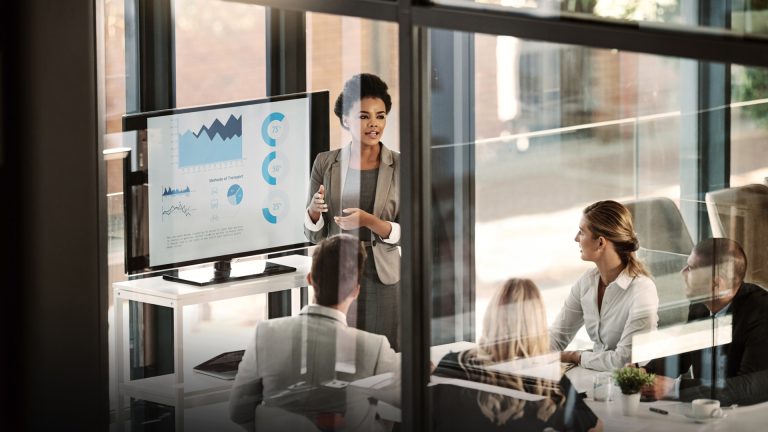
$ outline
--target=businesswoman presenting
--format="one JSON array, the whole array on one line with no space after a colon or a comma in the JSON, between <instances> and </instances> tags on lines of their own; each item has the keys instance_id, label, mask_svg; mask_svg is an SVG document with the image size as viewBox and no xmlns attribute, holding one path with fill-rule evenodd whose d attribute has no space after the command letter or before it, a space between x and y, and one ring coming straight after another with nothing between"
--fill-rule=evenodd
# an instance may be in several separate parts
<instances>
[{"instance_id":1,"label":"businesswoman presenting","mask_svg":"<svg viewBox=\"0 0 768 432\"><path fill-rule=\"evenodd\" d=\"M580 246L582 260L594 262L596 267L582 275L572 288L560 312L550 328L551 349L561 351L561 360L599 371L609 371L622 367L631 360L632 338L635 334L657 329L658 297L656 287L648 272L636 257L635 252L639 247L631 216L626 207L616 201L599 201L585 208L575 240ZM593 349L585 351L563 351L583 324L593 344Z\"/></svg>"},{"instance_id":2,"label":"businesswoman presenting","mask_svg":"<svg viewBox=\"0 0 768 432\"><path fill-rule=\"evenodd\" d=\"M392 104L387 85L377 76L365 73L354 76L347 81L334 106L334 111L344 129L350 133L351 142L340 149L319 153L313 164L305 224L305 234L310 241L316 243L331 235L343 232L357 236L363 243L368 256L363 273L356 311L351 308L348 319L350 324L360 329L387 336L392 347L399 351L399 301L400 255L397 246L400 238L399 213L399 154L386 147L381 141Z\"/></svg>"}]
</instances>

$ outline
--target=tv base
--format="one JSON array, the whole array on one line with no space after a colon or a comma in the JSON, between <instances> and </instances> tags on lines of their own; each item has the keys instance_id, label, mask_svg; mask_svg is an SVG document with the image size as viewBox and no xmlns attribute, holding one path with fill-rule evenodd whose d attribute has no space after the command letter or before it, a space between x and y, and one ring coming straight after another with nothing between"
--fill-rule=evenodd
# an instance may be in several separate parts
<instances>
[{"instance_id":1,"label":"tv base","mask_svg":"<svg viewBox=\"0 0 768 432\"><path fill-rule=\"evenodd\" d=\"M227 271L221 271L222 263L216 263L213 277L210 277L210 270L206 269L201 273L200 269L187 272L179 272L179 276L163 275L164 280L198 286L206 286L271 276L281 274L295 272L296 268L284 265L266 261L263 267L262 271L249 272L242 274L237 273L231 274ZM252 271L254 269L247 269Z\"/></svg>"}]
</instances>

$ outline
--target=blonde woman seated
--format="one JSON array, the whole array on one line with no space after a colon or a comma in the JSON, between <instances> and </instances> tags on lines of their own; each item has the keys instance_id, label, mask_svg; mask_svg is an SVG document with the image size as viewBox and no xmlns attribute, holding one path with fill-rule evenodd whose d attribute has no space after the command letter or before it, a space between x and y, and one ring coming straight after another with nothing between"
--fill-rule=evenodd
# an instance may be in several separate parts
<instances>
[{"instance_id":1,"label":"blonde woman seated","mask_svg":"<svg viewBox=\"0 0 768 432\"><path fill-rule=\"evenodd\" d=\"M510 279L493 297L484 315L483 332L477 347L466 351L446 355L435 370L434 375L479 383L481 389L452 385L438 385L430 387L433 404L433 423L435 431L541 431L550 428L560 431L602 431L602 423L580 397L562 372L557 354L550 354L545 311L538 288L529 279ZM554 367L554 379L536 378L508 371L517 363L531 361L543 356L555 358L548 363Z\"/></svg>"},{"instance_id":2,"label":"blonde woman seated","mask_svg":"<svg viewBox=\"0 0 768 432\"><path fill-rule=\"evenodd\" d=\"M561 361L600 371L609 371L622 367L631 361L632 337L637 334L655 330L658 322L657 310L659 301L656 287L649 273L635 255L639 244L634 228L631 214L626 207L616 201L598 201L584 209L575 240L579 245L582 260L595 263L595 267L583 274L572 288L560 312L550 327L551 350L561 352ZM564 351L583 325L593 343L593 349L585 351Z\"/></svg>"}]
</instances>

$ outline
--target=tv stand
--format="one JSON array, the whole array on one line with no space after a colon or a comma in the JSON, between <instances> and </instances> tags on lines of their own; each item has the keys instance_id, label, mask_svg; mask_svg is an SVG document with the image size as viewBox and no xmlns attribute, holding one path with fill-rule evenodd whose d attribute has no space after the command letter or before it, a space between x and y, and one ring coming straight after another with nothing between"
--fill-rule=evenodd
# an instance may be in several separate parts
<instances>
[{"instance_id":1,"label":"tv stand","mask_svg":"<svg viewBox=\"0 0 768 432\"><path fill-rule=\"evenodd\" d=\"M225 260L223 261L218 261L214 263L214 272L213 281L224 281L230 278L231 270L231 260Z\"/></svg>"},{"instance_id":2,"label":"tv stand","mask_svg":"<svg viewBox=\"0 0 768 432\"><path fill-rule=\"evenodd\" d=\"M262 268L254 272L250 265L244 272L236 267L233 271L231 260L214 262L213 277L210 277L210 269L200 269L189 271L180 271L179 276L167 275L163 275L163 279L169 281L197 286L206 286L271 276L281 274L295 272L297 268L268 261L264 261Z\"/></svg>"},{"instance_id":3,"label":"tv stand","mask_svg":"<svg viewBox=\"0 0 768 432\"><path fill-rule=\"evenodd\" d=\"M228 399L232 381L222 380L193 372L193 366L201 361L221 352L240 349L242 341L215 341L212 350L201 355L197 350L210 348L211 342L197 339L197 344L191 338L185 342L189 336L198 336L196 332L184 329L185 315L184 310L191 306L224 300L284 291L302 287L307 284L306 277L311 268L312 259L308 256L290 255L271 259L296 271L239 282L230 280L215 286L193 286L189 284L170 282L159 276L113 283L114 299L115 372L117 395L116 425L124 426L127 398L141 399L175 407L175 431L184 430L185 409L211 404L225 403ZM125 307L128 301L133 301L167 307L173 309L173 350L174 368L172 374L134 380L130 380L130 337L126 327L130 319ZM232 262L231 276L241 272L254 273L264 269L263 260ZM209 279L213 275L210 267L192 270L206 274ZM292 313L297 313L300 307L297 303L292 309ZM185 362L185 344L188 358ZM181 278L189 271L182 271Z\"/></svg>"}]
</instances>

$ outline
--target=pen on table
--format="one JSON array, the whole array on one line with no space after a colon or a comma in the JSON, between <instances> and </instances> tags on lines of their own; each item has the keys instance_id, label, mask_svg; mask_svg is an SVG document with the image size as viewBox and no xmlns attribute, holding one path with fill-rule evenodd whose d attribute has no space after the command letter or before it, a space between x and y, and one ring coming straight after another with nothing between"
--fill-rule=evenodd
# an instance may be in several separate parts
<instances>
[{"instance_id":1,"label":"pen on table","mask_svg":"<svg viewBox=\"0 0 768 432\"><path fill-rule=\"evenodd\" d=\"M649 409L650 411L664 415L668 415L668 411L659 408L653 407L649 407Z\"/></svg>"}]
</instances>

